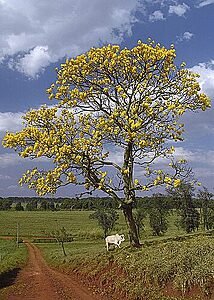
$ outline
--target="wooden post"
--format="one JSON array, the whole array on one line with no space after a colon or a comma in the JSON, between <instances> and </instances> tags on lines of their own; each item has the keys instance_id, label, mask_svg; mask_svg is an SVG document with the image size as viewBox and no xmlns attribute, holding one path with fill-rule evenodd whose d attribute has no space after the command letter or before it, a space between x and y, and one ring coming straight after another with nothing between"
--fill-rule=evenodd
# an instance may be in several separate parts
<instances>
[{"instance_id":1,"label":"wooden post","mask_svg":"<svg viewBox=\"0 0 214 300\"><path fill-rule=\"evenodd\" d=\"M19 247L19 224L17 221L17 226L16 235L16 239L17 247Z\"/></svg>"}]
</instances>

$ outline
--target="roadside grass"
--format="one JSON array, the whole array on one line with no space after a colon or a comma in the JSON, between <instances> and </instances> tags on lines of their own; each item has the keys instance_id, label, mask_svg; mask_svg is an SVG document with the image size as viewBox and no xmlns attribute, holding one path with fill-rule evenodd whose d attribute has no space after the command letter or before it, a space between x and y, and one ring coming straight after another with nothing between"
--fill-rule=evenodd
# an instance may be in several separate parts
<instances>
[{"instance_id":1,"label":"roadside grass","mask_svg":"<svg viewBox=\"0 0 214 300\"><path fill-rule=\"evenodd\" d=\"M129 247L127 242L122 244L122 248L107 252L102 242L82 241L65 244L67 255L65 258L59 246L55 244L40 244L38 245L42 250L46 259L50 265L58 268L67 273L75 271L78 274L93 284L98 283L102 292L104 291L109 295L114 294L134 300L140 299L147 300L180 299L214 299L209 297L213 291L214 267L214 236L202 236L192 237L187 236L185 241L161 241L157 244L153 244L134 250ZM194 289L198 290L196 294L190 292Z\"/></svg>"},{"instance_id":2,"label":"roadside grass","mask_svg":"<svg viewBox=\"0 0 214 300\"><path fill-rule=\"evenodd\" d=\"M19 244L19 247L17 248L15 241L11 240L1 240L0 238L0 275L13 269L21 267L26 263L27 257L27 250L24 244Z\"/></svg>"},{"instance_id":3,"label":"roadside grass","mask_svg":"<svg viewBox=\"0 0 214 300\"><path fill-rule=\"evenodd\" d=\"M77 263L83 258L88 258L94 259L92 258L98 255L103 255L105 252L105 245L104 241L100 240L92 241L94 240L83 240L81 241L75 241L68 243L64 243L66 253L67 255L66 257L63 255L62 248L58 243L42 243L36 244L42 251L47 262L51 265L59 267L65 264L69 261L73 260L73 268L75 264L76 261Z\"/></svg>"}]
</instances>

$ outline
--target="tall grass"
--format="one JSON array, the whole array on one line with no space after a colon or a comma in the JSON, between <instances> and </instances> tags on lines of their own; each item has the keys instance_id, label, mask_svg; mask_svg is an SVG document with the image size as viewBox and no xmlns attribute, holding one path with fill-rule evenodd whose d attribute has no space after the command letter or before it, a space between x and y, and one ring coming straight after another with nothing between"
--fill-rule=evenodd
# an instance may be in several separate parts
<instances>
[{"instance_id":1,"label":"tall grass","mask_svg":"<svg viewBox=\"0 0 214 300\"><path fill-rule=\"evenodd\" d=\"M0 238L0 275L3 273L22 266L25 264L27 257L27 252L26 248L24 244L19 244L19 247L17 248L15 241L7 240L1 240Z\"/></svg>"}]
</instances>

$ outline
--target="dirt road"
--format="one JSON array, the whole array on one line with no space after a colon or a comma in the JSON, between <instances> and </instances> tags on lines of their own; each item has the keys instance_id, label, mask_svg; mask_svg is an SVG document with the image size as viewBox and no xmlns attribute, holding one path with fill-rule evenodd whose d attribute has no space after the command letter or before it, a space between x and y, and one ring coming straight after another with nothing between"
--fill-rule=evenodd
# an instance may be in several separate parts
<instances>
[{"instance_id":1,"label":"dirt road","mask_svg":"<svg viewBox=\"0 0 214 300\"><path fill-rule=\"evenodd\" d=\"M101 299L100 297L93 295L91 291L84 287L72 277L59 272L52 269L47 265L40 252L38 248L34 245L30 243L26 243L29 253L29 259L27 265L18 273L14 283L2 299L0 295L0 299L9 300L62 300L66 299L79 300L96 300Z\"/></svg>"}]
</instances>

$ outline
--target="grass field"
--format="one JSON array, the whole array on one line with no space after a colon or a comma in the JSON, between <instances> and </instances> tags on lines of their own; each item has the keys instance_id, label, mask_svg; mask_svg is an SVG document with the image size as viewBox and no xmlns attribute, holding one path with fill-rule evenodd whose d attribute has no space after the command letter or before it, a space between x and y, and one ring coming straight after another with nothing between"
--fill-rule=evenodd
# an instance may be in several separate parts
<instances>
[{"instance_id":1,"label":"grass field","mask_svg":"<svg viewBox=\"0 0 214 300\"><path fill-rule=\"evenodd\" d=\"M75 237L85 239L101 239L103 234L101 229L97 225L96 221L89 219L90 211L59 211L55 212L47 211L23 211L19 212L15 211L0 211L0 235L9 236L16 236L17 223L19 223L20 233L20 237L30 237L43 236L48 235L51 231L55 230L64 226L68 232L72 233ZM169 217L169 228L165 235L166 237L184 233L182 230L178 230L174 224L176 216L171 214ZM120 211L120 217L115 228L113 232L124 233L128 239L127 230L124 218ZM148 224L148 220L145 220L145 230L143 231L141 236L142 240L146 239L153 238L151 230Z\"/></svg>"},{"instance_id":2,"label":"grass field","mask_svg":"<svg viewBox=\"0 0 214 300\"><path fill-rule=\"evenodd\" d=\"M84 232L88 233L88 232L92 233L95 228L97 232L96 222L89 219L90 212L84 211L79 211L71 212L67 211L49 212L25 211L21 212L11 211L0 211L0 235L4 235L15 236L16 232L17 222L19 223L20 231L20 236L29 237L39 236L43 236L58 228L60 228L63 226L68 230L66 231L71 232L76 235L81 231L84 236Z\"/></svg>"}]
</instances>

